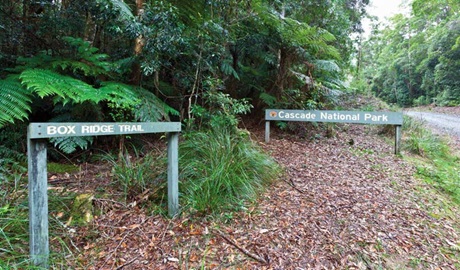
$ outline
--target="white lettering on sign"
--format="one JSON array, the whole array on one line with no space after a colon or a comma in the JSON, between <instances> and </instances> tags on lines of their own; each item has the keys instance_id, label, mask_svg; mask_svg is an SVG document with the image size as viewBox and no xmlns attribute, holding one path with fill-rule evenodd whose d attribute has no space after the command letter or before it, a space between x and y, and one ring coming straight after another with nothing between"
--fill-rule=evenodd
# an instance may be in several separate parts
<instances>
[{"instance_id":1,"label":"white lettering on sign","mask_svg":"<svg viewBox=\"0 0 460 270\"><path fill-rule=\"evenodd\" d=\"M142 125L119 125L120 132L144 132Z\"/></svg>"},{"instance_id":2,"label":"white lettering on sign","mask_svg":"<svg viewBox=\"0 0 460 270\"><path fill-rule=\"evenodd\" d=\"M364 120L368 120L372 121L376 122L374 121L388 122L388 116L386 115L374 115L367 113L364 116Z\"/></svg>"},{"instance_id":3,"label":"white lettering on sign","mask_svg":"<svg viewBox=\"0 0 460 270\"><path fill-rule=\"evenodd\" d=\"M333 113L321 112L320 117L320 119L325 120L340 120L345 121L343 120L352 121L359 121L360 115L358 114L351 114Z\"/></svg>"},{"instance_id":4,"label":"white lettering on sign","mask_svg":"<svg viewBox=\"0 0 460 270\"><path fill-rule=\"evenodd\" d=\"M76 134L75 130L75 126L48 126L47 129L47 134L50 135L54 135L58 134L65 135L72 134Z\"/></svg>"},{"instance_id":5,"label":"white lettering on sign","mask_svg":"<svg viewBox=\"0 0 460 270\"><path fill-rule=\"evenodd\" d=\"M113 133L114 131L114 125L91 125L87 126L83 125L81 129L82 134L89 133L93 134L94 133Z\"/></svg>"},{"instance_id":6,"label":"white lettering on sign","mask_svg":"<svg viewBox=\"0 0 460 270\"><path fill-rule=\"evenodd\" d=\"M278 114L279 118L286 119L300 119L313 120L316 118L316 114L310 112L308 113L287 113L283 111L280 111Z\"/></svg>"}]
</instances>

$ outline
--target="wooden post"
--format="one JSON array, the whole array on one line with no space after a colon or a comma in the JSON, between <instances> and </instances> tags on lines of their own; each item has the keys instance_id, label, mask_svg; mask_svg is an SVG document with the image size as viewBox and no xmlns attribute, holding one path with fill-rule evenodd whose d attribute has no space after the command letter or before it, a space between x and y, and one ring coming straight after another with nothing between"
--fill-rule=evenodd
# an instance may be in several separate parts
<instances>
[{"instance_id":1,"label":"wooden post","mask_svg":"<svg viewBox=\"0 0 460 270\"><path fill-rule=\"evenodd\" d=\"M28 154L29 202L29 233L30 237L29 242L31 263L42 268L48 268L49 250L48 213L47 182L47 169L46 138L76 136L118 135L168 132L168 211L171 218L179 212L178 191L178 143L181 126L181 122L144 122L110 123L97 123L89 122L87 123L33 123L29 124L27 137Z\"/></svg>"},{"instance_id":2,"label":"wooden post","mask_svg":"<svg viewBox=\"0 0 460 270\"><path fill-rule=\"evenodd\" d=\"M173 132L175 133L168 133L168 150L167 148L168 161L168 213L170 217L174 217L178 212L179 208L178 189L178 145L179 133Z\"/></svg>"},{"instance_id":3,"label":"wooden post","mask_svg":"<svg viewBox=\"0 0 460 270\"><path fill-rule=\"evenodd\" d=\"M48 268L49 249L48 220L48 208L47 185L47 154L46 141L40 140L35 140L28 138L28 180L29 202L29 244L31 260L33 264L44 268Z\"/></svg>"},{"instance_id":4,"label":"wooden post","mask_svg":"<svg viewBox=\"0 0 460 270\"><path fill-rule=\"evenodd\" d=\"M401 134L401 125L396 125L395 128L395 155L399 155L400 154L400 150Z\"/></svg>"},{"instance_id":5,"label":"wooden post","mask_svg":"<svg viewBox=\"0 0 460 270\"><path fill-rule=\"evenodd\" d=\"M268 143L270 139L270 121L266 121L265 124L265 142Z\"/></svg>"}]
</instances>

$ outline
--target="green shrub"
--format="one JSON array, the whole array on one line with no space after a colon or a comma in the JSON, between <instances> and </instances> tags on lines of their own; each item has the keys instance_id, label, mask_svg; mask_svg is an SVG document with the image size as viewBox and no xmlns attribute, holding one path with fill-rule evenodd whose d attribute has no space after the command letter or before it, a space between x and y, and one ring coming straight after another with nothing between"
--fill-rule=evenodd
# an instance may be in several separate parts
<instances>
[{"instance_id":1,"label":"green shrub","mask_svg":"<svg viewBox=\"0 0 460 270\"><path fill-rule=\"evenodd\" d=\"M279 172L279 166L271 158L266 155L248 138L247 133L241 132L232 132L228 129L214 128L206 131L192 132L184 135L185 141L180 144L180 189L183 194L183 204L200 213L205 214L223 210L233 210L246 201L253 200L266 184L275 179Z\"/></svg>"}]
</instances>

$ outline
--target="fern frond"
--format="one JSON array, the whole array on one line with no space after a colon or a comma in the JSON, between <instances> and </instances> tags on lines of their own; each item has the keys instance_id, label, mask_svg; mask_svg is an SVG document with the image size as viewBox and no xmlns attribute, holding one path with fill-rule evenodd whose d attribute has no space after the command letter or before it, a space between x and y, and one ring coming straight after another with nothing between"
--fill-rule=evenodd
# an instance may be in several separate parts
<instances>
[{"instance_id":1,"label":"fern frond","mask_svg":"<svg viewBox=\"0 0 460 270\"><path fill-rule=\"evenodd\" d=\"M17 78L10 77L4 80L0 80L0 128L4 126L7 123L14 123L14 120L20 120L27 119L28 115L31 110L30 106L31 100L31 93L27 89L22 86Z\"/></svg>"},{"instance_id":2,"label":"fern frond","mask_svg":"<svg viewBox=\"0 0 460 270\"><path fill-rule=\"evenodd\" d=\"M101 88L97 89L102 94L106 95L105 100L117 104L123 104L123 107L128 108L134 113L136 120L143 121L156 121L165 120L169 121L169 114L175 115L179 115L179 112L169 106L151 92L145 89L116 82L105 82Z\"/></svg>"},{"instance_id":3,"label":"fern frond","mask_svg":"<svg viewBox=\"0 0 460 270\"><path fill-rule=\"evenodd\" d=\"M126 84L115 82L104 82L101 87L97 89L98 95L104 100L117 104L123 104L124 107L132 107L139 104L140 100L139 96L133 89L134 87Z\"/></svg>"},{"instance_id":4,"label":"fern frond","mask_svg":"<svg viewBox=\"0 0 460 270\"><path fill-rule=\"evenodd\" d=\"M240 80L240 78L238 74L231 64L229 60L224 60L221 65L221 71L226 75L231 75L238 80Z\"/></svg>"},{"instance_id":5,"label":"fern frond","mask_svg":"<svg viewBox=\"0 0 460 270\"><path fill-rule=\"evenodd\" d=\"M136 107L136 110L134 111L136 119L140 121L150 122L151 121L159 121L163 120L170 121L169 114L179 116L179 112L173 108L168 105L151 92L142 88L137 88L136 91L141 101Z\"/></svg>"},{"instance_id":6,"label":"fern frond","mask_svg":"<svg viewBox=\"0 0 460 270\"><path fill-rule=\"evenodd\" d=\"M108 74L113 64L107 61L109 57L107 54L98 53L99 49L91 45L91 43L80 38L69 37L65 37L62 39L72 46L76 48L77 53L74 59L58 59L52 63L53 68L59 67L63 69L70 69L74 72L79 71L83 72L85 76L95 76L103 74Z\"/></svg>"},{"instance_id":7,"label":"fern frond","mask_svg":"<svg viewBox=\"0 0 460 270\"><path fill-rule=\"evenodd\" d=\"M120 17L119 20L121 21L134 19L134 16L130 8L126 3L121 0L97 0L97 2L101 5L103 5L109 7L118 12Z\"/></svg>"},{"instance_id":8,"label":"fern frond","mask_svg":"<svg viewBox=\"0 0 460 270\"><path fill-rule=\"evenodd\" d=\"M259 96L260 99L267 105L271 108L274 107L277 101L277 99L276 97L265 92L262 92Z\"/></svg>"},{"instance_id":9,"label":"fern frond","mask_svg":"<svg viewBox=\"0 0 460 270\"><path fill-rule=\"evenodd\" d=\"M82 101L81 97L83 93L92 93L93 87L82 81L47 70L39 69L29 69L22 72L20 76L23 85L24 85L29 89L38 94L41 98L56 95L61 97L64 103L69 101L80 102Z\"/></svg>"},{"instance_id":10,"label":"fern frond","mask_svg":"<svg viewBox=\"0 0 460 270\"><path fill-rule=\"evenodd\" d=\"M73 73L82 72L86 76L91 76L104 75L109 74L111 64L102 62L97 63L97 60L93 59L89 59L93 62L85 61L84 62L80 61L70 60L66 59L66 60L53 61L52 66L55 69L60 68L63 70L70 69Z\"/></svg>"},{"instance_id":11,"label":"fern frond","mask_svg":"<svg viewBox=\"0 0 460 270\"><path fill-rule=\"evenodd\" d=\"M61 137L51 138L50 141L56 147L66 154L69 154L74 152L79 148L83 150L87 149L89 145L93 143L93 141L94 137L90 136L87 136L83 137Z\"/></svg>"},{"instance_id":12,"label":"fern frond","mask_svg":"<svg viewBox=\"0 0 460 270\"><path fill-rule=\"evenodd\" d=\"M335 61L327 60L316 60L312 62L315 66L315 69L329 73L334 73L334 72L338 73L342 71L341 70L339 66L337 65Z\"/></svg>"}]
</instances>

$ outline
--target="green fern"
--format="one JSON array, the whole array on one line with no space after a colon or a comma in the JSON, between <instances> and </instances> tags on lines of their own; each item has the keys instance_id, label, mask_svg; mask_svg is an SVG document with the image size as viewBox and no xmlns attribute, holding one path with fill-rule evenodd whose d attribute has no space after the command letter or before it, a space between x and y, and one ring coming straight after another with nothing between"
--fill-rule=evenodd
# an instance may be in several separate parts
<instances>
[{"instance_id":1,"label":"green fern","mask_svg":"<svg viewBox=\"0 0 460 270\"><path fill-rule=\"evenodd\" d=\"M159 121L163 120L170 121L169 114L179 116L179 112L173 108L168 105L151 92L146 90L142 88L135 88L136 93L140 99L140 103L136 105L136 110L134 111L136 119L140 121L146 121L144 122L153 121Z\"/></svg>"},{"instance_id":2,"label":"green fern","mask_svg":"<svg viewBox=\"0 0 460 270\"><path fill-rule=\"evenodd\" d=\"M58 58L51 62L51 66L55 69L60 68L63 70L70 69L74 73L82 72L85 76L89 76L108 75L114 65L107 61L109 56L107 54L103 54L97 53L99 49L91 46L91 43L82 39L78 38L68 37L64 37L63 40L70 44L76 51L76 55L75 59L68 58L62 59Z\"/></svg>"},{"instance_id":3,"label":"green fern","mask_svg":"<svg viewBox=\"0 0 460 270\"><path fill-rule=\"evenodd\" d=\"M82 102L82 96L86 93L92 93L93 87L80 80L59 74L50 70L38 69L30 69L22 72L20 76L23 85L25 86L33 92L37 93L39 97L44 98L44 97L56 95L60 97L59 101L65 103L71 101Z\"/></svg>"},{"instance_id":4,"label":"green fern","mask_svg":"<svg viewBox=\"0 0 460 270\"><path fill-rule=\"evenodd\" d=\"M50 142L54 144L54 146L58 148L65 153L68 154L75 152L78 148L82 149L86 149L93 143L94 137L90 136L85 136L87 137L62 137L52 138L51 137Z\"/></svg>"},{"instance_id":5,"label":"green fern","mask_svg":"<svg viewBox=\"0 0 460 270\"><path fill-rule=\"evenodd\" d=\"M115 82L103 82L101 87L97 90L99 96L102 100L106 100L113 103L123 104L123 107L130 107L132 108L140 102L140 98L138 94L134 91L134 87L123 83Z\"/></svg>"},{"instance_id":6,"label":"green fern","mask_svg":"<svg viewBox=\"0 0 460 270\"><path fill-rule=\"evenodd\" d=\"M323 58L329 58L340 59L340 54L338 50L328 43L335 41L335 36L326 30L320 28L308 26L308 24L291 18L285 17L267 5L264 5L262 1L255 1L253 7L259 17L265 24L274 29L283 42L289 46L298 47L302 47L308 49L312 55L317 55Z\"/></svg>"},{"instance_id":7,"label":"green fern","mask_svg":"<svg viewBox=\"0 0 460 270\"><path fill-rule=\"evenodd\" d=\"M4 80L0 80L0 128L4 126L7 123L14 123L15 120L23 120L28 118L28 114L31 110L30 106L31 100L31 95L29 91L20 84L16 77L10 77Z\"/></svg>"},{"instance_id":8,"label":"green fern","mask_svg":"<svg viewBox=\"0 0 460 270\"><path fill-rule=\"evenodd\" d=\"M231 64L230 60L224 60L221 65L221 71L226 75L231 75L238 80L240 80L240 78L238 74Z\"/></svg>"},{"instance_id":9,"label":"green fern","mask_svg":"<svg viewBox=\"0 0 460 270\"><path fill-rule=\"evenodd\" d=\"M120 0L97 0L96 2L101 5L105 6L109 6L114 10L118 12L120 17L119 20L133 20L134 16L130 8L124 1Z\"/></svg>"},{"instance_id":10,"label":"green fern","mask_svg":"<svg viewBox=\"0 0 460 270\"><path fill-rule=\"evenodd\" d=\"M277 101L277 99L276 97L265 92L262 92L259 96L260 99L270 108L274 108Z\"/></svg>"}]
</instances>

